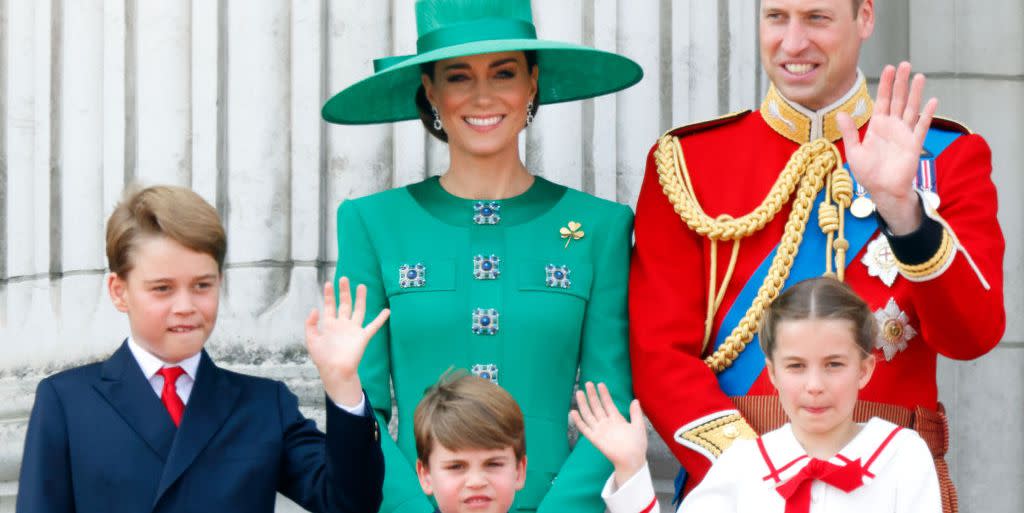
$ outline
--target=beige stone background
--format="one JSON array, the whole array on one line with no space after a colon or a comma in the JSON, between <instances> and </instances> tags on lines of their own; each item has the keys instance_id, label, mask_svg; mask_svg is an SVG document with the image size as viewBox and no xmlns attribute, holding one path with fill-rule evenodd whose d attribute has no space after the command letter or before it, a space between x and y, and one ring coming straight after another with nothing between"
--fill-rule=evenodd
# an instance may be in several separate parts
<instances>
[{"instance_id":1,"label":"beige stone background","mask_svg":"<svg viewBox=\"0 0 1024 513\"><path fill-rule=\"evenodd\" d=\"M411 0L0 0L0 512L13 511L25 427L37 381L53 371L107 356L126 334L126 321L112 309L104 293L103 223L127 182L189 185L218 207L229 229L230 246L220 322L208 348L223 365L288 381L310 415L322 415L317 377L301 346L301 320L317 296L317 282L332 271L336 252L334 209L342 200L409 183L445 169L446 152L414 123L356 127L330 127L319 121L318 108L328 95L369 73L371 58L412 51L416 43ZM941 362L939 374L940 392L953 420L952 468L964 512L1024 512L1024 273L1021 242L1024 231L1021 118L1024 113L1024 3L1020 0L876 0L879 25L861 60L866 75L876 79L882 64L908 58L930 78L929 92L941 98L940 113L961 120L987 137L993 149L1002 225L1007 238L1006 273L1007 328L1003 343L991 354L972 362ZM528 167L547 178L626 204L636 203L646 149L667 127L756 106L766 84L758 66L755 0L532 0L541 37L583 43L627 54L642 64L647 74L640 85L611 97L544 108L522 140ZM660 441L650 449L659 488L667 493L675 467Z\"/></svg>"}]
</instances>

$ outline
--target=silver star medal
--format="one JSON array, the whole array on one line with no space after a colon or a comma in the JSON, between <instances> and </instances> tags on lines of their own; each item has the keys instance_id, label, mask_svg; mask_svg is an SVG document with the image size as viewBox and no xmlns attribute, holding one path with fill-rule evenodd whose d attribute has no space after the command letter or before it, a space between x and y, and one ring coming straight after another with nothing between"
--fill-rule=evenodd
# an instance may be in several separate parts
<instances>
[{"instance_id":1,"label":"silver star medal","mask_svg":"<svg viewBox=\"0 0 1024 513\"><path fill-rule=\"evenodd\" d=\"M860 261L867 267L869 275L880 278L888 287L892 286L898 274L898 270L897 263L887 239L884 235L880 235L868 244L867 250Z\"/></svg>"},{"instance_id":2,"label":"silver star medal","mask_svg":"<svg viewBox=\"0 0 1024 513\"><path fill-rule=\"evenodd\" d=\"M909 323L908 317L898 306L894 299L890 298L885 308L876 310L874 314L880 329L878 338L875 346L882 351L887 361L891 361L896 354L907 349L909 341L917 335L916 331Z\"/></svg>"}]
</instances>

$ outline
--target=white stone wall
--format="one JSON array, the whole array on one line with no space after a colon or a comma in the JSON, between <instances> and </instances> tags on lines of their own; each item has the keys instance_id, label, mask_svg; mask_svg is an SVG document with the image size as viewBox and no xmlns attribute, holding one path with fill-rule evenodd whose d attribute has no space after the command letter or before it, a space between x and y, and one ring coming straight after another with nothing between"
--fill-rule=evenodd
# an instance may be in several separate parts
<instances>
[{"instance_id":1,"label":"white stone wall","mask_svg":"<svg viewBox=\"0 0 1024 513\"><path fill-rule=\"evenodd\" d=\"M192 187L220 209L231 237L220 323L208 346L221 364L287 380L312 415L317 415L318 384L301 346L301 320L317 298L318 282L332 273L336 250L334 211L339 201L422 179L445 169L447 152L414 122L380 126L336 127L320 122L319 106L332 93L368 74L374 57L414 51L413 0L0 0L0 459L0 512L12 511L24 431L36 382L50 372L109 355L126 333L125 319L112 308L104 291L103 224L126 183L173 183ZM941 98L940 110L985 134L993 147L1002 223L1007 237L1006 294L1009 323L1005 340L992 354L973 362L942 363L940 389L954 421L952 464L964 511L1024 511L1024 432L1024 292L1020 163L1024 155L1016 123L1024 110L1024 4L1020 0L878 0L879 24L861 65L874 78L883 63L908 57L932 78L930 91ZM630 205L635 203L648 146L670 126L756 106L766 83L758 67L756 3L751 0L533 0L536 21L541 37L583 43L629 55L645 67L645 80L623 93L590 101L544 107L522 140L529 169L552 180ZM675 466L663 444L654 439L651 454L661 491L668 491Z\"/></svg>"}]
</instances>

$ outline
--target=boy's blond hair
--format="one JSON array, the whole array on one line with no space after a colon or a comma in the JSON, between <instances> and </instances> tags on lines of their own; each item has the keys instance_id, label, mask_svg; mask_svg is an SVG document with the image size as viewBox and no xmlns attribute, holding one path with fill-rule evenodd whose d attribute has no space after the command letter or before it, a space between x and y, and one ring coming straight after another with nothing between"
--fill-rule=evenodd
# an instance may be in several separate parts
<instances>
[{"instance_id":1,"label":"boy's blond hair","mask_svg":"<svg viewBox=\"0 0 1024 513\"><path fill-rule=\"evenodd\" d=\"M225 231L217 211L195 192L185 187L160 185L142 189L128 188L121 202L116 206L107 223L106 240L106 253L110 271L125 279L134 266L132 255L142 239L158 236L166 237L193 251L210 255L217 263L219 271L223 269L227 243Z\"/></svg>"},{"instance_id":2,"label":"boy's blond hair","mask_svg":"<svg viewBox=\"0 0 1024 513\"><path fill-rule=\"evenodd\" d=\"M523 414L518 405L509 393L499 386L476 376L462 372L447 374L428 390L414 412L414 431L418 458L426 467L435 441L449 450L476 449L502 449L508 447L513 449L517 461L522 461L526 452Z\"/></svg>"}]
</instances>

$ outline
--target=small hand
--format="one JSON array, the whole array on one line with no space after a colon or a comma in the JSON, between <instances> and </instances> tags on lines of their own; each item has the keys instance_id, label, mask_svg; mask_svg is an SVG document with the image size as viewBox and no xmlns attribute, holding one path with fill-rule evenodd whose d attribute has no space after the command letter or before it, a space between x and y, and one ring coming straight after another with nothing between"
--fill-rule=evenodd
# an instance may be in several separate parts
<instances>
[{"instance_id":1,"label":"small hand","mask_svg":"<svg viewBox=\"0 0 1024 513\"><path fill-rule=\"evenodd\" d=\"M911 64L903 61L897 69L887 65L881 75L873 113L862 142L855 125L848 115L841 113L837 118L846 151L846 159L855 178L871 196L876 206L878 213L896 236L913 232L920 225L922 214L917 195L913 192L913 182L916 175L923 144L938 104L935 98L929 99L921 113L921 102L926 80L923 74L917 74L910 82Z\"/></svg>"},{"instance_id":2,"label":"small hand","mask_svg":"<svg viewBox=\"0 0 1024 513\"><path fill-rule=\"evenodd\" d=\"M580 389L576 393L578 411L574 410L570 412L570 419L578 427L579 431L613 463L615 470L615 481L618 486L622 486L646 464L647 439L644 418L638 400L633 400L630 406L631 421L627 422L617 409L605 385L601 382L596 389L592 382L587 382L585 386L586 394Z\"/></svg>"},{"instance_id":3,"label":"small hand","mask_svg":"<svg viewBox=\"0 0 1024 513\"><path fill-rule=\"evenodd\" d=\"M365 315L366 287L360 284L356 290L356 301L353 309L348 278L342 277L338 283L338 300L336 309L334 290L330 282L325 283L323 291L323 316L314 308L305 322L306 345L311 358L318 370L328 395L334 402L349 406L356 406L362 398L361 384L357 372L358 366L370 340L389 317L389 309L384 309L364 329L362 325Z\"/></svg>"}]
</instances>

